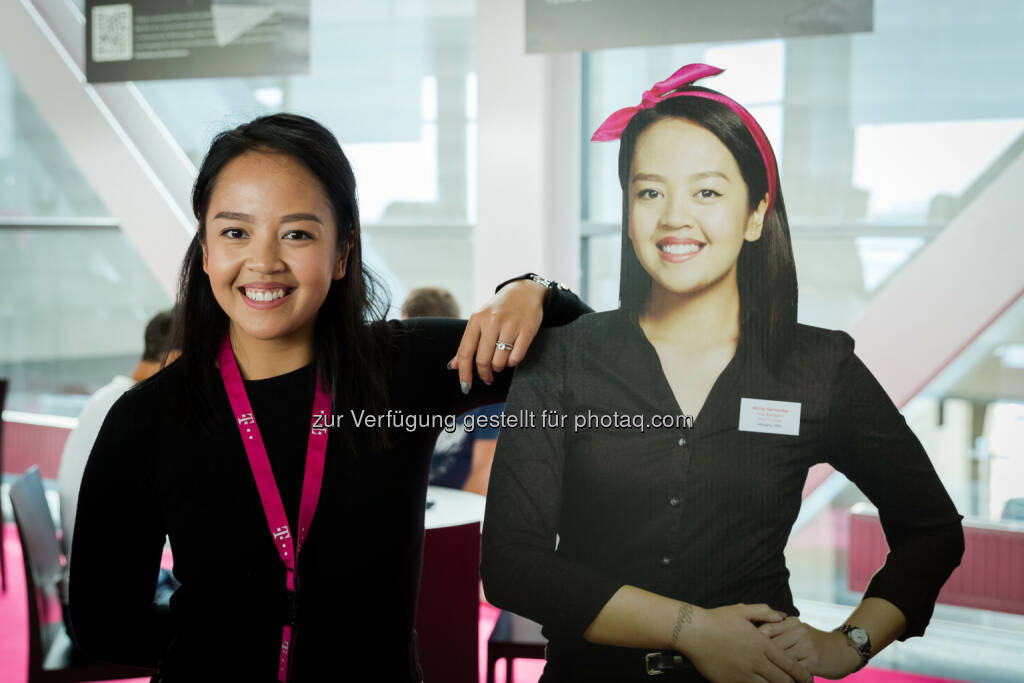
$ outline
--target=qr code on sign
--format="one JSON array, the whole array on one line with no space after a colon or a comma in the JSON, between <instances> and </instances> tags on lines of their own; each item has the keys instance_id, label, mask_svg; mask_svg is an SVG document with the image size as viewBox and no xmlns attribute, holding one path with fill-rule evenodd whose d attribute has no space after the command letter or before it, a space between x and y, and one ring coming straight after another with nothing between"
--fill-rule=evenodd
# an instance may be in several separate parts
<instances>
[{"instance_id":1,"label":"qr code on sign","mask_svg":"<svg viewBox=\"0 0 1024 683\"><path fill-rule=\"evenodd\" d=\"M103 62L131 60L133 55L133 39L132 8L130 4L94 6L91 13L92 33L92 58L94 62Z\"/></svg>"}]
</instances>

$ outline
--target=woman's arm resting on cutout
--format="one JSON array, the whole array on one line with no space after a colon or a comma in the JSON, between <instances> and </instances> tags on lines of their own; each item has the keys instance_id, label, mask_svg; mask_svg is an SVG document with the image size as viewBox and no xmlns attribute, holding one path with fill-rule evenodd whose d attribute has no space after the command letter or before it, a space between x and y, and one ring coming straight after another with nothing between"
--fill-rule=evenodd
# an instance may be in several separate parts
<instances>
[{"instance_id":1,"label":"woman's arm resting on cutout","mask_svg":"<svg viewBox=\"0 0 1024 683\"><path fill-rule=\"evenodd\" d=\"M514 367L521 362L540 328L563 325L592 310L571 291L547 287L528 279L519 279L503 283L484 307L470 316L457 351L451 360L450 367L458 371L460 383L472 388L474 367L484 383L489 384L495 380L494 373L499 373L507 367ZM512 344L512 351L502 351L495 346L498 341Z\"/></svg>"},{"instance_id":2,"label":"woman's arm resting on cutout","mask_svg":"<svg viewBox=\"0 0 1024 683\"><path fill-rule=\"evenodd\" d=\"M399 375L423 388L421 409L433 413L458 415L483 405L503 402L507 396L513 373L498 370L518 364L524 357L538 330L567 324L592 310L570 291L545 288L530 280L515 280L505 284L486 306L466 321L452 318L415 318L391 323L406 328L407 334L399 336L400 344L404 343ZM491 382L473 381L473 372L479 361L489 374L480 377ZM468 359L458 365L458 377L449 367L455 352ZM515 342L512 351L499 351L494 343L499 340Z\"/></svg>"}]
</instances>

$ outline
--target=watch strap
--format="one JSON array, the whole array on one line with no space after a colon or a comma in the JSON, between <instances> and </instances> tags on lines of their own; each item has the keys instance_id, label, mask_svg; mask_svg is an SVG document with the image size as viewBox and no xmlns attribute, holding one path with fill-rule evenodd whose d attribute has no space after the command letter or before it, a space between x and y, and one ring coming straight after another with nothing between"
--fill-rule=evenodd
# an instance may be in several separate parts
<instances>
[{"instance_id":1,"label":"watch strap","mask_svg":"<svg viewBox=\"0 0 1024 683\"><path fill-rule=\"evenodd\" d=\"M531 272L512 278L501 283L496 287L495 292L499 291L503 287L508 284L515 281L529 279L549 289L559 289L564 291L568 291L568 287L560 283Z\"/></svg>"},{"instance_id":2,"label":"watch strap","mask_svg":"<svg viewBox=\"0 0 1024 683\"><path fill-rule=\"evenodd\" d=\"M866 666L871 657L872 651L870 637L865 629L848 624L845 624L833 630L847 636L847 642L859 655L861 659L861 663L857 670L858 671ZM865 638L865 642L859 645L855 643L850 634L855 630L863 631Z\"/></svg>"}]
</instances>

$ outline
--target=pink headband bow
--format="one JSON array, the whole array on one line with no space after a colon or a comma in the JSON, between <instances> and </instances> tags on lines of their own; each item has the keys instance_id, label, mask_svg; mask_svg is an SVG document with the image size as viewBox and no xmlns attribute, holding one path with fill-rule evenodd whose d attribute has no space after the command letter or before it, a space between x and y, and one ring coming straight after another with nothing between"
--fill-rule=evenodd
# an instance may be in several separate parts
<instances>
[{"instance_id":1,"label":"pink headband bow","mask_svg":"<svg viewBox=\"0 0 1024 683\"><path fill-rule=\"evenodd\" d=\"M741 119L752 136L760 152L767 171L768 199L766 215L771 212L776 198L778 179L778 172L775 157L768 139L759 125L750 113L740 105L724 95L694 90L672 92L699 79L722 73L722 69L704 64L696 63L683 66L668 78L653 85L650 90L644 91L640 105L623 108L611 114L593 134L591 141L608 141L618 139L634 115L642 110L651 108L660 102L673 97L686 96L700 97L718 102L727 106Z\"/></svg>"}]
</instances>

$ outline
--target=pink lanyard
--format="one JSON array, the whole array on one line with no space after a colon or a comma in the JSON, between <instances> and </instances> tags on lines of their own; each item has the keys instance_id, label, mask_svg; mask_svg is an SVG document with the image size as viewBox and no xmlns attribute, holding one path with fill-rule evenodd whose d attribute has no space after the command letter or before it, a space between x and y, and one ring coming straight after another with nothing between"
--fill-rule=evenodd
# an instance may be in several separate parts
<instances>
[{"instance_id":1,"label":"pink lanyard","mask_svg":"<svg viewBox=\"0 0 1024 683\"><path fill-rule=\"evenodd\" d=\"M278 677L278 681L284 683L288 680L289 652L296 615L297 567L296 561L315 513L323 481L327 440L327 429L314 427L316 415L325 415L331 406L331 396L322 388L319 377L317 378L300 503L299 530L294 551L292 535L263 441L254 417L228 336L224 336L218 355L220 373L246 450L268 524L280 557L286 568L286 583L291 605L290 621L283 628Z\"/></svg>"}]
</instances>

